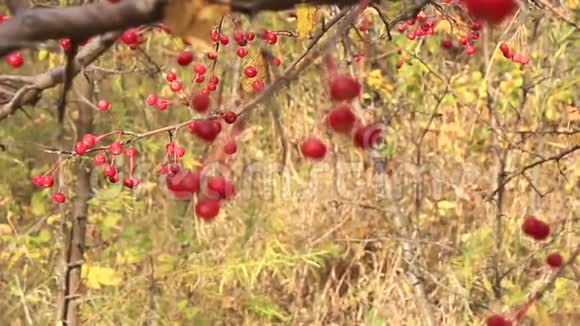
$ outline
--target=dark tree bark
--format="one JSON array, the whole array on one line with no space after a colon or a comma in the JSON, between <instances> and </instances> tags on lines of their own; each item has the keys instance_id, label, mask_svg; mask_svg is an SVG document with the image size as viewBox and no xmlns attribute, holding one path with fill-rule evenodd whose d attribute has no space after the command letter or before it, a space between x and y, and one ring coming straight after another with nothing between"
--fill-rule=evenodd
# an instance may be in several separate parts
<instances>
[{"instance_id":1,"label":"dark tree bark","mask_svg":"<svg viewBox=\"0 0 580 326\"><path fill-rule=\"evenodd\" d=\"M79 300L81 296L81 290L82 286L81 277L81 272L84 256L86 227L88 212L88 201L91 195L91 186L90 177L92 169L92 165L80 159L76 165L76 179L75 192L76 196L73 203L71 218L67 218L69 224L65 223L63 229L66 241L63 256L65 270L63 276L61 285L62 287L57 307L58 311L57 317L60 323L64 325L79 325ZM79 104L78 113L79 118L76 122L77 134L77 138L80 139L87 133L91 133L93 128L93 109L86 103ZM77 85L79 89L79 93L89 99L93 97L93 87L92 83L86 76L82 76L78 81Z\"/></svg>"}]
</instances>

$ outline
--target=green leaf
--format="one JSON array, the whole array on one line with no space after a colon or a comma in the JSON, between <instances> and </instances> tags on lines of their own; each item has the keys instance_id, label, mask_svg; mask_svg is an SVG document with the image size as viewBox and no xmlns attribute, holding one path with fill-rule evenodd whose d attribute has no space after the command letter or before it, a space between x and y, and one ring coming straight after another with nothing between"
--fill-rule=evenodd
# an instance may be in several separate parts
<instances>
[{"instance_id":1,"label":"green leaf","mask_svg":"<svg viewBox=\"0 0 580 326\"><path fill-rule=\"evenodd\" d=\"M32 196L31 201L31 210L33 215L38 216L46 214L47 210L47 195L49 190L47 189L39 192L35 192Z\"/></svg>"}]
</instances>

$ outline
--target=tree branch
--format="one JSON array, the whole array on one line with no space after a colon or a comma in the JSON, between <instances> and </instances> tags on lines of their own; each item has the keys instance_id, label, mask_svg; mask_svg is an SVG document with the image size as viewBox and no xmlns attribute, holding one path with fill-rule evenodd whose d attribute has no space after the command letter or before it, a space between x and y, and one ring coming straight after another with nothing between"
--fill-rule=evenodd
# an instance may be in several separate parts
<instances>
[{"instance_id":1,"label":"tree branch","mask_svg":"<svg viewBox=\"0 0 580 326\"><path fill-rule=\"evenodd\" d=\"M130 27L156 22L163 17L163 9L168 0L126 0L115 4L103 2L71 7L38 8L26 10L0 25L0 39L2 43L0 47L0 57L18 49L23 43L38 42L51 39L70 38L74 40L84 40L96 35L112 31L123 30Z\"/></svg>"},{"instance_id":2,"label":"tree branch","mask_svg":"<svg viewBox=\"0 0 580 326\"><path fill-rule=\"evenodd\" d=\"M32 83L20 89L12 99L12 100L0 108L0 121L12 114L19 108L28 104L33 104L41 93L45 90L56 86L64 81L65 74L65 70L64 66L60 66L38 75L32 78ZM82 68L90 64L106 51L109 47L113 45L119 33L110 33L96 39L88 44L80 51L75 60L73 67L73 75L78 74Z\"/></svg>"}]
</instances>

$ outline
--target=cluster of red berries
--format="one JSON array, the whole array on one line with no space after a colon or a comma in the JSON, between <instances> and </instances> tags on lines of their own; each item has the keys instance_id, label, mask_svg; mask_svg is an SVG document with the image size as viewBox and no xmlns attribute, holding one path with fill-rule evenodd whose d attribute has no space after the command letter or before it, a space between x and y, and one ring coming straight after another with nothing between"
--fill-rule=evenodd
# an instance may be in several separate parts
<instances>
[{"instance_id":1,"label":"cluster of red berries","mask_svg":"<svg viewBox=\"0 0 580 326\"><path fill-rule=\"evenodd\" d=\"M503 55L506 59L509 59L515 63L517 63L521 64L520 69L524 69L522 68L529 63L529 58L526 56L518 53L514 53L507 43L503 42L502 42L499 47Z\"/></svg>"},{"instance_id":2,"label":"cluster of red berries","mask_svg":"<svg viewBox=\"0 0 580 326\"><path fill-rule=\"evenodd\" d=\"M221 201L229 200L233 198L235 194L235 188L234 184L223 176L219 175L213 176L206 176L201 169L188 169L180 168L177 164L165 172L166 176L166 184L167 188L177 200L188 200L197 194L197 201L195 207L196 216L205 220L211 220L219 214Z\"/></svg>"},{"instance_id":3,"label":"cluster of red berries","mask_svg":"<svg viewBox=\"0 0 580 326\"><path fill-rule=\"evenodd\" d=\"M400 33L404 33L408 26L413 29L407 32L407 38L410 40L414 40L418 37L430 36L435 34L434 26L435 24L432 19L426 19L426 16L424 12L419 12L415 18L411 18L407 19L405 23L400 23L397 25L397 29Z\"/></svg>"},{"instance_id":4,"label":"cluster of red berries","mask_svg":"<svg viewBox=\"0 0 580 326\"><path fill-rule=\"evenodd\" d=\"M354 77L341 73L336 73L331 76L330 85L330 95L335 105L325 117L326 124L329 129L338 134L349 135L353 134L353 142L356 147L368 150L382 141L382 128L377 124L361 125L349 103L359 96L361 92L361 85ZM323 141L316 137L309 137L301 144L301 151L305 157L315 160L320 160L324 158L327 152L327 146Z\"/></svg>"}]
</instances>

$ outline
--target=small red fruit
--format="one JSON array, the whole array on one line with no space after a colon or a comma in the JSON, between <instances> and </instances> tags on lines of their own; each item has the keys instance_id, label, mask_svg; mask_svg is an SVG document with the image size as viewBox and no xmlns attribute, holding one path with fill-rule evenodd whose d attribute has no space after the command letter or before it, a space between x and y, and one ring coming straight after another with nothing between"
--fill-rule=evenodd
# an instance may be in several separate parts
<instances>
[{"instance_id":1,"label":"small red fruit","mask_svg":"<svg viewBox=\"0 0 580 326\"><path fill-rule=\"evenodd\" d=\"M255 38L255 33L253 32L248 32L246 35L246 39L250 41L254 40Z\"/></svg>"},{"instance_id":2,"label":"small red fruit","mask_svg":"<svg viewBox=\"0 0 580 326\"><path fill-rule=\"evenodd\" d=\"M97 106L101 111L106 111L110 109L110 103L109 101L105 99L102 99L98 101Z\"/></svg>"},{"instance_id":3,"label":"small red fruit","mask_svg":"<svg viewBox=\"0 0 580 326\"><path fill-rule=\"evenodd\" d=\"M304 156L311 159L316 160L320 160L324 158L326 154L327 150L326 146L320 139L313 137L307 139L303 142L301 146L301 150Z\"/></svg>"},{"instance_id":4,"label":"small red fruit","mask_svg":"<svg viewBox=\"0 0 580 326\"><path fill-rule=\"evenodd\" d=\"M112 183L116 183L118 182L120 178L118 174L115 174L111 176L108 176L108 180Z\"/></svg>"},{"instance_id":5,"label":"small red fruit","mask_svg":"<svg viewBox=\"0 0 580 326\"><path fill-rule=\"evenodd\" d=\"M453 41L451 39L447 38L443 40L442 40L441 44L443 48L448 49L452 48L453 46Z\"/></svg>"},{"instance_id":6,"label":"small red fruit","mask_svg":"<svg viewBox=\"0 0 580 326\"><path fill-rule=\"evenodd\" d=\"M125 178L123 181L124 186L130 189L132 189L138 186L139 184L139 180L135 178Z\"/></svg>"},{"instance_id":7,"label":"small red fruit","mask_svg":"<svg viewBox=\"0 0 580 326\"><path fill-rule=\"evenodd\" d=\"M109 145L109 152L113 155L120 155L123 151L123 147L122 143L118 141L115 141Z\"/></svg>"},{"instance_id":8,"label":"small red fruit","mask_svg":"<svg viewBox=\"0 0 580 326\"><path fill-rule=\"evenodd\" d=\"M249 78L253 78L256 77L257 73L257 72L256 68L252 66L249 66L244 69L244 75Z\"/></svg>"},{"instance_id":9,"label":"small red fruit","mask_svg":"<svg viewBox=\"0 0 580 326\"><path fill-rule=\"evenodd\" d=\"M216 75L212 75L209 79L209 83L212 84L218 85L217 84L219 83L219 79Z\"/></svg>"},{"instance_id":10,"label":"small red fruit","mask_svg":"<svg viewBox=\"0 0 580 326\"><path fill-rule=\"evenodd\" d=\"M466 47L465 53L468 55L472 55L476 53L476 48L470 45Z\"/></svg>"},{"instance_id":11,"label":"small red fruit","mask_svg":"<svg viewBox=\"0 0 580 326\"><path fill-rule=\"evenodd\" d=\"M188 50L184 50L179 53L177 57L177 63L182 66L186 66L190 64L193 60L193 54L192 52Z\"/></svg>"},{"instance_id":12,"label":"small red fruit","mask_svg":"<svg viewBox=\"0 0 580 326\"><path fill-rule=\"evenodd\" d=\"M93 160L95 164L96 165L98 166L106 163L107 161L107 157L103 154L99 153L94 155Z\"/></svg>"},{"instance_id":13,"label":"small red fruit","mask_svg":"<svg viewBox=\"0 0 580 326\"><path fill-rule=\"evenodd\" d=\"M32 177L32 181L34 185L39 186L39 187L42 186L42 176L38 175L36 175Z\"/></svg>"},{"instance_id":14,"label":"small red fruit","mask_svg":"<svg viewBox=\"0 0 580 326\"><path fill-rule=\"evenodd\" d=\"M248 50L246 48L242 47L238 48L236 52L237 54L240 58L244 58L248 53Z\"/></svg>"},{"instance_id":15,"label":"small red fruit","mask_svg":"<svg viewBox=\"0 0 580 326\"><path fill-rule=\"evenodd\" d=\"M171 91L176 92L178 92L182 90L182 83L178 81L173 81L172 83L171 81L170 87Z\"/></svg>"},{"instance_id":16,"label":"small red fruit","mask_svg":"<svg viewBox=\"0 0 580 326\"><path fill-rule=\"evenodd\" d=\"M279 57L275 57L272 59L272 63L276 66L280 66L281 64L282 63L280 58Z\"/></svg>"},{"instance_id":17,"label":"small red fruit","mask_svg":"<svg viewBox=\"0 0 580 326\"><path fill-rule=\"evenodd\" d=\"M41 178L41 184L42 186L47 188L52 187L54 183L54 179L52 176L48 175L43 175Z\"/></svg>"},{"instance_id":18,"label":"small red fruit","mask_svg":"<svg viewBox=\"0 0 580 326\"><path fill-rule=\"evenodd\" d=\"M185 148L183 147L177 147L176 146L175 151L176 156L181 157L183 157L185 154Z\"/></svg>"},{"instance_id":19,"label":"small red fruit","mask_svg":"<svg viewBox=\"0 0 580 326\"><path fill-rule=\"evenodd\" d=\"M179 199L183 199L190 198L193 193L199 192L200 188L201 176L199 170L181 169L175 173L167 174L166 180L167 188Z\"/></svg>"},{"instance_id":20,"label":"small red fruit","mask_svg":"<svg viewBox=\"0 0 580 326\"><path fill-rule=\"evenodd\" d=\"M155 105L157 103L158 97L154 94L149 94L146 99L146 103L151 106Z\"/></svg>"},{"instance_id":21,"label":"small red fruit","mask_svg":"<svg viewBox=\"0 0 580 326\"><path fill-rule=\"evenodd\" d=\"M517 3L513 0L461 0L466 6L468 13L474 18L485 21L491 24L497 24L501 22L506 18L514 13L517 8Z\"/></svg>"},{"instance_id":22,"label":"small red fruit","mask_svg":"<svg viewBox=\"0 0 580 326\"><path fill-rule=\"evenodd\" d=\"M504 42L503 41L500 45L500 47L499 47L502 52L506 52L510 49L508 44Z\"/></svg>"},{"instance_id":23,"label":"small red fruit","mask_svg":"<svg viewBox=\"0 0 580 326\"><path fill-rule=\"evenodd\" d=\"M24 61L23 62L23 58L20 52L12 52L14 53L10 53L6 58L6 63L15 68L17 68L23 65Z\"/></svg>"},{"instance_id":24,"label":"small red fruit","mask_svg":"<svg viewBox=\"0 0 580 326\"><path fill-rule=\"evenodd\" d=\"M354 143L357 147L365 149L371 148L376 145L382 141L382 128L375 124L370 124L357 129L354 136Z\"/></svg>"},{"instance_id":25,"label":"small red fruit","mask_svg":"<svg viewBox=\"0 0 580 326\"><path fill-rule=\"evenodd\" d=\"M71 39L67 38L64 38L59 40L59 44L61 47L65 52L69 50L71 47L71 43L72 45Z\"/></svg>"},{"instance_id":26,"label":"small red fruit","mask_svg":"<svg viewBox=\"0 0 580 326\"><path fill-rule=\"evenodd\" d=\"M260 90L264 88L265 86L264 82L261 80L256 80L252 83L252 87L256 90Z\"/></svg>"},{"instance_id":27,"label":"small red fruit","mask_svg":"<svg viewBox=\"0 0 580 326\"><path fill-rule=\"evenodd\" d=\"M194 134L199 138L207 142L213 142L217 137L221 131L221 126L218 122L217 125L214 120L197 120L199 121L194 121L189 124L190 131Z\"/></svg>"},{"instance_id":28,"label":"small red fruit","mask_svg":"<svg viewBox=\"0 0 580 326\"><path fill-rule=\"evenodd\" d=\"M559 253L555 252L556 253L549 254L546 258L546 263L550 266L554 268L557 268L562 266L563 262L563 258Z\"/></svg>"},{"instance_id":29,"label":"small red fruit","mask_svg":"<svg viewBox=\"0 0 580 326\"><path fill-rule=\"evenodd\" d=\"M94 135L90 134L85 134L82 139L82 143L88 148L90 148L94 146L96 142L96 138Z\"/></svg>"},{"instance_id":30,"label":"small red fruit","mask_svg":"<svg viewBox=\"0 0 580 326\"><path fill-rule=\"evenodd\" d=\"M231 111L228 111L224 113L223 118L224 121L229 124L233 124L237 119L237 115L235 112Z\"/></svg>"},{"instance_id":31,"label":"small red fruit","mask_svg":"<svg viewBox=\"0 0 580 326\"><path fill-rule=\"evenodd\" d=\"M177 79L177 75L173 72L168 72L166 75L166 79L168 82L172 82L176 80Z\"/></svg>"},{"instance_id":32,"label":"small red fruit","mask_svg":"<svg viewBox=\"0 0 580 326\"><path fill-rule=\"evenodd\" d=\"M66 198L64 194L62 193L53 193L52 196L53 201L57 203L64 203L66 200Z\"/></svg>"},{"instance_id":33,"label":"small red fruit","mask_svg":"<svg viewBox=\"0 0 580 326\"><path fill-rule=\"evenodd\" d=\"M108 177L111 178L117 175L117 171L115 167L111 165L106 165L103 169L103 174Z\"/></svg>"},{"instance_id":34,"label":"small red fruit","mask_svg":"<svg viewBox=\"0 0 580 326\"><path fill-rule=\"evenodd\" d=\"M351 107L347 105L340 105L332 110L327 117L327 123L329 127L333 130L338 133L350 133L353 128L356 119L355 115L352 111Z\"/></svg>"},{"instance_id":35,"label":"small red fruit","mask_svg":"<svg viewBox=\"0 0 580 326\"><path fill-rule=\"evenodd\" d=\"M489 326L510 326L512 325L511 321L510 321L506 319L502 316L497 314L496 314L489 316L486 320L486 325Z\"/></svg>"},{"instance_id":36,"label":"small red fruit","mask_svg":"<svg viewBox=\"0 0 580 326\"><path fill-rule=\"evenodd\" d=\"M74 149L76 154L81 155L85 153L87 149L85 145L81 142L77 142L79 143L76 143Z\"/></svg>"},{"instance_id":37,"label":"small red fruit","mask_svg":"<svg viewBox=\"0 0 580 326\"><path fill-rule=\"evenodd\" d=\"M222 176L213 176L208 178L207 183L207 195L212 198L217 199L228 199L232 198L235 194L235 188L233 184L227 180Z\"/></svg>"},{"instance_id":38,"label":"small red fruit","mask_svg":"<svg viewBox=\"0 0 580 326\"><path fill-rule=\"evenodd\" d=\"M224 145L224 153L231 155L235 154L237 151L237 145L235 141L233 140L228 140Z\"/></svg>"},{"instance_id":39,"label":"small red fruit","mask_svg":"<svg viewBox=\"0 0 580 326\"><path fill-rule=\"evenodd\" d=\"M351 76L344 74L338 74L332 78L330 85L330 94L332 98L337 101L348 101L352 100L360 95L361 90L361 86L359 82Z\"/></svg>"},{"instance_id":40,"label":"small red fruit","mask_svg":"<svg viewBox=\"0 0 580 326\"><path fill-rule=\"evenodd\" d=\"M219 201L212 199L207 198L203 198L198 200L195 207L196 216L202 219L206 220L210 220L216 217L219 213L220 209L220 205Z\"/></svg>"},{"instance_id":41,"label":"small red fruit","mask_svg":"<svg viewBox=\"0 0 580 326\"><path fill-rule=\"evenodd\" d=\"M537 240L545 240L549 236L550 232L550 226L546 223L540 220L534 216L529 216L525 218L525 219L522 225L522 229L525 234Z\"/></svg>"},{"instance_id":42,"label":"small red fruit","mask_svg":"<svg viewBox=\"0 0 580 326\"><path fill-rule=\"evenodd\" d=\"M208 94L201 93L197 93L193 98L191 102L191 105L194 110L198 112L203 113L207 111L210 105L210 98Z\"/></svg>"},{"instance_id":43,"label":"small red fruit","mask_svg":"<svg viewBox=\"0 0 580 326\"><path fill-rule=\"evenodd\" d=\"M272 44L276 44L278 39L278 37L275 33L269 32L266 34L265 35L265 39L267 43Z\"/></svg>"},{"instance_id":44,"label":"small red fruit","mask_svg":"<svg viewBox=\"0 0 580 326\"><path fill-rule=\"evenodd\" d=\"M139 42L139 37L137 33L136 29L129 29L125 31L124 31L120 38L121 41L126 44L129 45L135 44Z\"/></svg>"},{"instance_id":45,"label":"small red fruit","mask_svg":"<svg viewBox=\"0 0 580 326\"><path fill-rule=\"evenodd\" d=\"M207 69L204 64L197 64L194 66L194 70L197 74L201 75L205 74L205 73Z\"/></svg>"},{"instance_id":46,"label":"small red fruit","mask_svg":"<svg viewBox=\"0 0 580 326\"><path fill-rule=\"evenodd\" d=\"M125 150L125 156L131 158L131 157L135 157L138 153L137 149L134 147L130 147Z\"/></svg>"}]
</instances>

